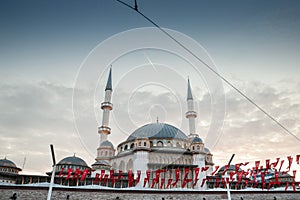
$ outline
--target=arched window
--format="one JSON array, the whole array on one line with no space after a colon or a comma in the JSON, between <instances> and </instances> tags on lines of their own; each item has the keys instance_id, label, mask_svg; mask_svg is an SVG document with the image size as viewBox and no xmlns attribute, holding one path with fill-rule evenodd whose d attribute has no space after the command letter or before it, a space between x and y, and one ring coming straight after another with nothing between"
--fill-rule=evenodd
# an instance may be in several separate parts
<instances>
[{"instance_id":1,"label":"arched window","mask_svg":"<svg viewBox=\"0 0 300 200\"><path fill-rule=\"evenodd\" d=\"M119 170L120 170L124 171L125 167L125 162L123 161L121 161L119 165Z\"/></svg>"},{"instance_id":2,"label":"arched window","mask_svg":"<svg viewBox=\"0 0 300 200\"><path fill-rule=\"evenodd\" d=\"M195 146L192 146L192 150L195 150Z\"/></svg>"},{"instance_id":3,"label":"arched window","mask_svg":"<svg viewBox=\"0 0 300 200\"><path fill-rule=\"evenodd\" d=\"M147 144L148 143L144 142L144 146L147 146Z\"/></svg>"},{"instance_id":4,"label":"arched window","mask_svg":"<svg viewBox=\"0 0 300 200\"><path fill-rule=\"evenodd\" d=\"M105 150L105 156L109 155L108 154L107 150L106 152Z\"/></svg>"},{"instance_id":5,"label":"arched window","mask_svg":"<svg viewBox=\"0 0 300 200\"><path fill-rule=\"evenodd\" d=\"M126 169L128 173L129 170L133 170L133 163L132 159L128 159L130 160L127 162L127 164Z\"/></svg>"},{"instance_id":6,"label":"arched window","mask_svg":"<svg viewBox=\"0 0 300 200\"><path fill-rule=\"evenodd\" d=\"M163 159L160 155L159 158L159 163L163 163Z\"/></svg>"},{"instance_id":7,"label":"arched window","mask_svg":"<svg viewBox=\"0 0 300 200\"><path fill-rule=\"evenodd\" d=\"M133 142L130 146L130 149L133 149L134 148L134 144Z\"/></svg>"},{"instance_id":8,"label":"arched window","mask_svg":"<svg viewBox=\"0 0 300 200\"><path fill-rule=\"evenodd\" d=\"M176 147L182 148L181 147L181 146L180 142L178 142L176 143Z\"/></svg>"},{"instance_id":9,"label":"arched window","mask_svg":"<svg viewBox=\"0 0 300 200\"><path fill-rule=\"evenodd\" d=\"M168 158L165 158L164 160L164 164L168 164Z\"/></svg>"},{"instance_id":10,"label":"arched window","mask_svg":"<svg viewBox=\"0 0 300 200\"><path fill-rule=\"evenodd\" d=\"M200 145L197 145L197 150L200 150Z\"/></svg>"},{"instance_id":11,"label":"arched window","mask_svg":"<svg viewBox=\"0 0 300 200\"><path fill-rule=\"evenodd\" d=\"M171 147L172 146L172 142L170 141L168 141L167 146Z\"/></svg>"},{"instance_id":12,"label":"arched window","mask_svg":"<svg viewBox=\"0 0 300 200\"><path fill-rule=\"evenodd\" d=\"M157 146L162 147L163 146L163 142L162 141L158 141L157 144Z\"/></svg>"},{"instance_id":13,"label":"arched window","mask_svg":"<svg viewBox=\"0 0 300 200\"><path fill-rule=\"evenodd\" d=\"M141 146L141 140L138 144L138 146Z\"/></svg>"},{"instance_id":14,"label":"arched window","mask_svg":"<svg viewBox=\"0 0 300 200\"><path fill-rule=\"evenodd\" d=\"M153 147L153 143L154 142L150 141L150 147Z\"/></svg>"},{"instance_id":15,"label":"arched window","mask_svg":"<svg viewBox=\"0 0 300 200\"><path fill-rule=\"evenodd\" d=\"M127 150L128 149L128 145L127 144L124 146L124 150Z\"/></svg>"},{"instance_id":16,"label":"arched window","mask_svg":"<svg viewBox=\"0 0 300 200\"><path fill-rule=\"evenodd\" d=\"M112 166L113 169L117 169L117 165L115 161Z\"/></svg>"}]
</instances>

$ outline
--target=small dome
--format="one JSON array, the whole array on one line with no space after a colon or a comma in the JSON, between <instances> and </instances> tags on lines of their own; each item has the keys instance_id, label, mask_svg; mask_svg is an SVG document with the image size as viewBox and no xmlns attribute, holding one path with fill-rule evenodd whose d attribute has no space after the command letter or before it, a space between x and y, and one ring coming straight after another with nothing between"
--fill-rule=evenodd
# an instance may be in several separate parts
<instances>
[{"instance_id":1,"label":"small dome","mask_svg":"<svg viewBox=\"0 0 300 200\"><path fill-rule=\"evenodd\" d=\"M235 171L236 170L236 166L234 165L230 165L228 169L226 170L229 171ZM220 168L219 171L219 172L223 172L224 171L226 166L224 166ZM241 168L239 168L238 171L241 171Z\"/></svg>"},{"instance_id":2,"label":"small dome","mask_svg":"<svg viewBox=\"0 0 300 200\"><path fill-rule=\"evenodd\" d=\"M204 150L205 153L210 154L210 150L209 149L205 147Z\"/></svg>"},{"instance_id":3,"label":"small dome","mask_svg":"<svg viewBox=\"0 0 300 200\"><path fill-rule=\"evenodd\" d=\"M127 141L131 141L139 138L143 138L160 139L182 139L186 140L188 139L187 137L182 131L175 127L171 125L163 123L152 123L143 126L135 130L127 139Z\"/></svg>"},{"instance_id":4,"label":"small dome","mask_svg":"<svg viewBox=\"0 0 300 200\"><path fill-rule=\"evenodd\" d=\"M0 167L8 167L17 168L17 167L14 162L11 161L6 159L5 157L4 159L0 159Z\"/></svg>"},{"instance_id":5,"label":"small dome","mask_svg":"<svg viewBox=\"0 0 300 200\"><path fill-rule=\"evenodd\" d=\"M101 160L96 161L93 165L92 163L92 166L97 165L107 165L108 167L109 163L107 161Z\"/></svg>"},{"instance_id":6,"label":"small dome","mask_svg":"<svg viewBox=\"0 0 300 200\"><path fill-rule=\"evenodd\" d=\"M192 143L203 143L203 142L201 138L197 136L198 137L193 138Z\"/></svg>"},{"instance_id":7,"label":"small dome","mask_svg":"<svg viewBox=\"0 0 300 200\"><path fill-rule=\"evenodd\" d=\"M109 147L114 148L113 144L109 141L107 140L103 142L100 144L100 147Z\"/></svg>"},{"instance_id":8,"label":"small dome","mask_svg":"<svg viewBox=\"0 0 300 200\"><path fill-rule=\"evenodd\" d=\"M67 157L63 159L60 161L59 161L58 165L72 165L81 166L88 167L88 166L85 161L78 157L77 158L74 154L74 156Z\"/></svg>"}]
</instances>

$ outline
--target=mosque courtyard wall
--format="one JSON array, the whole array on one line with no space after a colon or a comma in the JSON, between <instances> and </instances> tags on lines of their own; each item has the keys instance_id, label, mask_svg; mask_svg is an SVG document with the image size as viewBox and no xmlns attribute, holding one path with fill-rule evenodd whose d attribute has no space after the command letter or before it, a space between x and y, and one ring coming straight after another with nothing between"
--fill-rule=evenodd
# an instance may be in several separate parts
<instances>
[{"instance_id":1,"label":"mosque courtyard wall","mask_svg":"<svg viewBox=\"0 0 300 200\"><path fill-rule=\"evenodd\" d=\"M222 200L227 199L226 191L186 191L178 190L180 191L152 190L125 190L85 189L63 188L53 188L52 199L58 199L60 200L65 199L69 196L69 200L88 200L92 199L93 200L97 199L110 200L120 199L121 200L139 200L143 199L156 200L203 200ZM278 200L300 200L300 191L292 192L294 191L232 191L231 196L232 200L274 200L275 198ZM17 199L28 200L39 200L47 198L48 188L46 187L13 186L0 186L0 200L6 200L13 196L14 193L16 193Z\"/></svg>"}]
</instances>

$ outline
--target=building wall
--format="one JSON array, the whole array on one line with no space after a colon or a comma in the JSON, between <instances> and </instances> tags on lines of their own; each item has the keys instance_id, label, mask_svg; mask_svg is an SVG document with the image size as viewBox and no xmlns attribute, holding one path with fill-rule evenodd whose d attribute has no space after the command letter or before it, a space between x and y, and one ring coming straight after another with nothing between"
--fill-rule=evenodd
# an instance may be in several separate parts
<instances>
[{"instance_id":1,"label":"building wall","mask_svg":"<svg viewBox=\"0 0 300 200\"><path fill-rule=\"evenodd\" d=\"M114 170L123 170L121 171L126 172L128 168L129 170L131 167L131 162L133 162L134 158L134 154L125 154L124 156L116 157L114 157L114 158L110 160L110 164Z\"/></svg>"},{"instance_id":2,"label":"building wall","mask_svg":"<svg viewBox=\"0 0 300 200\"><path fill-rule=\"evenodd\" d=\"M142 157L149 157L146 159L144 158L142 159L148 163L146 164L151 163L172 164L192 164L194 163L192 155L185 155L181 153L165 153L162 151L153 152L149 153L144 151L138 151L131 154L125 154L124 156L114 157L114 158L110 160L110 164L114 170L115 169L120 170L127 171L127 169L130 169L130 164L131 160L134 164L136 161L134 160L142 158L141 157L140 152L144 152L141 154L145 155ZM144 170L144 167L140 168L139 169L139 165L134 165L132 169L132 170L136 171L137 170ZM120 166L124 166L122 167L120 169Z\"/></svg>"},{"instance_id":3,"label":"building wall","mask_svg":"<svg viewBox=\"0 0 300 200\"><path fill-rule=\"evenodd\" d=\"M74 200L91 199L93 200L98 199L113 200L117 199L124 200L139 200L143 199L148 200L188 200L203 200L204 198L207 200L223 200L227 199L226 191L221 192L217 191L204 192L196 191L156 191L134 190L130 191L120 190L106 190L84 189L74 189L54 188L51 199L67 199L67 195L69 195L69 199ZM15 192L17 195L17 199L28 200L35 200L46 199L48 191L48 188L33 187L9 186L0 186L0 200L5 200L9 199ZM291 191L287 192L275 191L277 192L259 191L253 191L251 192L232 192L231 194L232 200L240 200L242 196L244 200L249 200L274 199L275 196L277 199L292 200L300 200L300 192L293 192Z\"/></svg>"}]
</instances>

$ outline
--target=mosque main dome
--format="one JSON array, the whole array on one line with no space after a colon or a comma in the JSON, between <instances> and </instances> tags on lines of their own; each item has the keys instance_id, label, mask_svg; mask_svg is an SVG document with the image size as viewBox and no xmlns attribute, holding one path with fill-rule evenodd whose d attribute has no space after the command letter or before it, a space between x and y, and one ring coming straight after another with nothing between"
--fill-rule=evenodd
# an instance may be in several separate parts
<instances>
[{"instance_id":1,"label":"mosque main dome","mask_svg":"<svg viewBox=\"0 0 300 200\"><path fill-rule=\"evenodd\" d=\"M151 124L147 124L137 129L128 137L126 141L132 141L136 139L146 138L153 139L178 139L187 140L188 138L181 130L169 124L163 123L149 123Z\"/></svg>"}]
</instances>

